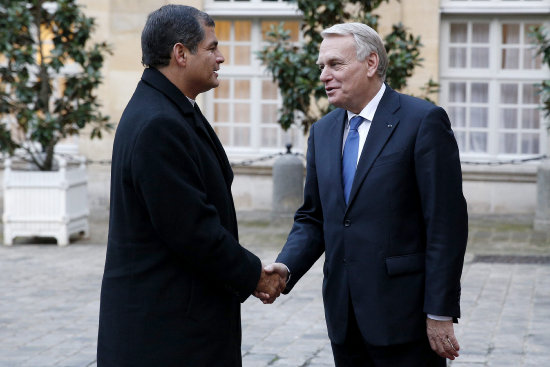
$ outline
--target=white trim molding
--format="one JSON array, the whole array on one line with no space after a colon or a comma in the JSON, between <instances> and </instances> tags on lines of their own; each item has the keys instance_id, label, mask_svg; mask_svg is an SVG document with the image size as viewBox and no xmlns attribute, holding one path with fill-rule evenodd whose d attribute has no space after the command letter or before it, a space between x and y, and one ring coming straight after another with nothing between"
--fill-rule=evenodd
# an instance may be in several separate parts
<instances>
[{"instance_id":1,"label":"white trim molding","mask_svg":"<svg viewBox=\"0 0 550 367\"><path fill-rule=\"evenodd\" d=\"M550 0L474 0L441 0L440 12L444 14L508 14L515 15L520 14L524 15L531 14L550 14Z\"/></svg>"}]
</instances>

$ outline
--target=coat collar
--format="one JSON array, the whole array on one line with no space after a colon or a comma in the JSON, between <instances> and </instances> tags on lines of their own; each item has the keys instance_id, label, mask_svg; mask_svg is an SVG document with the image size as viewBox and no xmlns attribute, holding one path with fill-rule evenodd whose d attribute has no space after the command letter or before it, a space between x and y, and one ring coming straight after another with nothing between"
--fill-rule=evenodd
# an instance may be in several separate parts
<instances>
[{"instance_id":1,"label":"coat collar","mask_svg":"<svg viewBox=\"0 0 550 367\"><path fill-rule=\"evenodd\" d=\"M156 69L151 67L145 69L142 76L142 81L163 94L175 104L181 111L185 115L189 115L195 113L192 105L188 99L169 79Z\"/></svg>"},{"instance_id":2,"label":"coat collar","mask_svg":"<svg viewBox=\"0 0 550 367\"><path fill-rule=\"evenodd\" d=\"M142 81L151 87L157 90L174 103L185 117L185 121L191 124L198 132L204 136L213 149L217 157L229 187L233 179L233 172L222 145L214 131L207 120L203 116L199 109L195 109L187 97L167 78L159 71L154 68L148 68L143 71Z\"/></svg>"}]
</instances>

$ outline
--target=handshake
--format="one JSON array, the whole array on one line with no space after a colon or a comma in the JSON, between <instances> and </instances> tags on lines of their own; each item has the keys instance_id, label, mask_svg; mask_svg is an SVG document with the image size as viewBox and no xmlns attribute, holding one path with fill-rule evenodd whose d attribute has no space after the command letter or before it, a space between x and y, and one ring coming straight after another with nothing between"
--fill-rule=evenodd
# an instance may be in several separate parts
<instances>
[{"instance_id":1,"label":"handshake","mask_svg":"<svg viewBox=\"0 0 550 367\"><path fill-rule=\"evenodd\" d=\"M265 304L272 304L285 288L289 275L288 267L281 263L274 263L264 267L262 270L261 275L254 293L254 296L260 299Z\"/></svg>"}]
</instances>

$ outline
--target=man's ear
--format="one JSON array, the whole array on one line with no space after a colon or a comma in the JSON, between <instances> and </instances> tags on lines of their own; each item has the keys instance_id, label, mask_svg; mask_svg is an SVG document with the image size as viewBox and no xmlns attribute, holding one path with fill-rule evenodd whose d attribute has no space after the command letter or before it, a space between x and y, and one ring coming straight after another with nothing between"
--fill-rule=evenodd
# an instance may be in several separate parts
<instances>
[{"instance_id":1,"label":"man's ear","mask_svg":"<svg viewBox=\"0 0 550 367\"><path fill-rule=\"evenodd\" d=\"M379 56L375 52L371 52L369 56L367 56L367 76L372 77L376 75L379 63Z\"/></svg>"},{"instance_id":2,"label":"man's ear","mask_svg":"<svg viewBox=\"0 0 550 367\"><path fill-rule=\"evenodd\" d=\"M184 45L180 43L176 43L173 47L173 57L177 65L182 66L186 66L186 64L188 60L188 56L190 52Z\"/></svg>"}]
</instances>

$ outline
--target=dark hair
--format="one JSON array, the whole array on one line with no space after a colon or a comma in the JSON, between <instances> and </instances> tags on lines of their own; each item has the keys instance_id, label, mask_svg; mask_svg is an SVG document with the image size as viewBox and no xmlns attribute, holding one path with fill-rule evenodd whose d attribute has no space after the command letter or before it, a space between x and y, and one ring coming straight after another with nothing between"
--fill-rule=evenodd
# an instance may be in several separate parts
<instances>
[{"instance_id":1,"label":"dark hair","mask_svg":"<svg viewBox=\"0 0 550 367\"><path fill-rule=\"evenodd\" d=\"M208 14L190 6L178 5L166 5L149 14L141 36L142 58L142 64L147 67L160 67L169 65L171 55L173 47L176 43L181 43L191 51L192 55L196 53L199 44L203 39L205 34L203 26L214 27L215 25L214 21Z\"/></svg>"}]
</instances>

